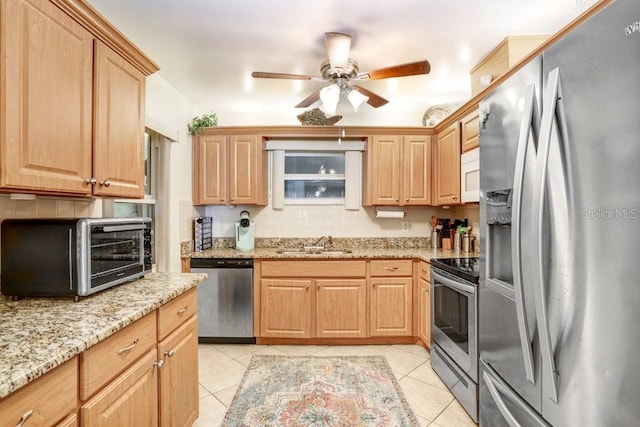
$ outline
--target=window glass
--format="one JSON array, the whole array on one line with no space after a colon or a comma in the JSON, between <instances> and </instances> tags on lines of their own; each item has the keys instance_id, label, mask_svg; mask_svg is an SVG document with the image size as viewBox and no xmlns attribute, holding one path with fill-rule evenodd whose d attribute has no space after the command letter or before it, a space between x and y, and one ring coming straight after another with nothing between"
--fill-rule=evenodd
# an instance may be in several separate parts
<instances>
[{"instance_id":1,"label":"window glass","mask_svg":"<svg viewBox=\"0 0 640 427\"><path fill-rule=\"evenodd\" d=\"M319 203L344 204L345 190L345 157L344 152L327 152L317 153L305 151L301 152L286 151L285 155L284 190L286 204L298 204L306 202Z\"/></svg>"}]
</instances>

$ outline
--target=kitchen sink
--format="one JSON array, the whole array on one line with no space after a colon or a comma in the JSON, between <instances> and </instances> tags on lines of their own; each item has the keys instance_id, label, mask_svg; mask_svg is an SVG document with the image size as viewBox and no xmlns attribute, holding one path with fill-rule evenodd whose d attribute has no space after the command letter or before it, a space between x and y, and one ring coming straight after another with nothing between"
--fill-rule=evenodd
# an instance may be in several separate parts
<instances>
[{"instance_id":1,"label":"kitchen sink","mask_svg":"<svg viewBox=\"0 0 640 427\"><path fill-rule=\"evenodd\" d=\"M314 250L292 249L281 249L276 251L276 253L286 255L303 255L307 254L326 255L336 255L349 254L353 252L350 250L334 250L330 249L324 250Z\"/></svg>"}]
</instances>

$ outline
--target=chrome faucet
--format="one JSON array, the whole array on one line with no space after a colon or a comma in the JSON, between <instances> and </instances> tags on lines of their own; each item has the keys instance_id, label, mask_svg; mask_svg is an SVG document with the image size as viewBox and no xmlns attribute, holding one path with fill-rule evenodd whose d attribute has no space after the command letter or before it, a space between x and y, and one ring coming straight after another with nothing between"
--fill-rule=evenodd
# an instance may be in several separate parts
<instances>
[{"instance_id":1,"label":"chrome faucet","mask_svg":"<svg viewBox=\"0 0 640 427\"><path fill-rule=\"evenodd\" d=\"M333 240L332 242L332 238L329 234L328 236L322 236L315 241L310 247L310 248L314 248L323 249L327 244L330 248L332 246ZM326 242L321 246L319 245L324 241Z\"/></svg>"}]
</instances>

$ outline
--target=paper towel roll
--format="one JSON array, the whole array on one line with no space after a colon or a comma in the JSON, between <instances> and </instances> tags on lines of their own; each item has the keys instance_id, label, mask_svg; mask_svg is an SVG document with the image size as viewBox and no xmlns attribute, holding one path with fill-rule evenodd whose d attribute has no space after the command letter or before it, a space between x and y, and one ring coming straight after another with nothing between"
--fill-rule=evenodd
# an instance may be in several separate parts
<instances>
[{"instance_id":1,"label":"paper towel roll","mask_svg":"<svg viewBox=\"0 0 640 427\"><path fill-rule=\"evenodd\" d=\"M376 210L376 217L379 218L404 218L405 216L406 215L404 211L386 211Z\"/></svg>"}]
</instances>

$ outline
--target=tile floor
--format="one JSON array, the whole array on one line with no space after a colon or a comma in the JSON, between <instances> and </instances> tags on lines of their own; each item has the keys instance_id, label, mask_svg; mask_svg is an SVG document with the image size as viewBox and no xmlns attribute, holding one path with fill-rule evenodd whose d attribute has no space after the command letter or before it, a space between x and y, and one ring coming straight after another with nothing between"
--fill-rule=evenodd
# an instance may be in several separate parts
<instances>
[{"instance_id":1,"label":"tile floor","mask_svg":"<svg viewBox=\"0 0 640 427\"><path fill-rule=\"evenodd\" d=\"M431 367L428 352L419 346L411 345L328 346L243 345L199 344L200 414L194 427L208 427L219 426L242 378L252 354L299 355L316 355L321 356L344 355L385 355L409 403L421 426L440 427L475 427L474 423L433 371Z\"/></svg>"}]
</instances>

